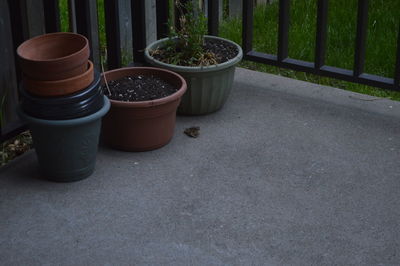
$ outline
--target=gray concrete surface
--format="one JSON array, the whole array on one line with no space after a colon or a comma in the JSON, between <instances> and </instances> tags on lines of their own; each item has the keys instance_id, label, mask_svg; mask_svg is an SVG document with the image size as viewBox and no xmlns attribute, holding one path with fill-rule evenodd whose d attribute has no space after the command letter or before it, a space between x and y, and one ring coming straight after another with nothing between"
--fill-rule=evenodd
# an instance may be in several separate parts
<instances>
[{"instance_id":1,"label":"gray concrete surface","mask_svg":"<svg viewBox=\"0 0 400 266\"><path fill-rule=\"evenodd\" d=\"M0 264L5 265L400 265L400 259L400 162L400 103L246 70L238 69L232 95L223 109L216 114L199 117L179 117L174 138L170 144L156 151L141 153L130 153L101 148L99 152L96 173L89 178L76 183L60 184L37 179L36 159L32 151L0 170ZM181 132L188 126L201 126L201 133L198 139L189 138Z\"/></svg>"}]
</instances>

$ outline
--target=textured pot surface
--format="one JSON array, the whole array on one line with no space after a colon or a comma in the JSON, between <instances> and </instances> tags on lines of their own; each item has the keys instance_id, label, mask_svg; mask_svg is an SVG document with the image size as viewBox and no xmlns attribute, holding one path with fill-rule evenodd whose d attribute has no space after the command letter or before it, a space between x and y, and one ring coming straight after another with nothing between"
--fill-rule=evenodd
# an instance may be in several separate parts
<instances>
[{"instance_id":1,"label":"textured pot surface","mask_svg":"<svg viewBox=\"0 0 400 266\"><path fill-rule=\"evenodd\" d=\"M54 80L65 79L79 75L87 70L87 61L90 55L89 44L87 38L80 34L64 32L60 32L56 33L53 33L41 35L28 40L22 43L17 49L17 53L19 58L19 62L22 70L27 77L38 80Z\"/></svg>"},{"instance_id":2,"label":"textured pot surface","mask_svg":"<svg viewBox=\"0 0 400 266\"><path fill-rule=\"evenodd\" d=\"M123 68L105 72L105 79L108 81L119 79L125 76L134 75L154 75L176 86L180 89L173 94L163 98L149 101L133 102L126 102L110 100L111 104L110 112L103 118L102 135L106 144L117 149L129 151L145 151L159 148L167 144L171 139L174 132L176 117L176 111L182 96L186 90L186 82L182 77L170 71L156 68L138 67L132 67L128 68Z\"/></svg>"},{"instance_id":3,"label":"textured pot surface","mask_svg":"<svg viewBox=\"0 0 400 266\"><path fill-rule=\"evenodd\" d=\"M93 63L89 60L87 64L87 68L85 72L76 76L70 78L59 80L47 81L49 80L35 80L25 76L23 79L26 90L32 94L41 96L45 97L54 96L62 96L72 94L82 90L86 88L93 82L94 78L94 70Z\"/></svg>"},{"instance_id":4,"label":"textured pot surface","mask_svg":"<svg viewBox=\"0 0 400 266\"><path fill-rule=\"evenodd\" d=\"M27 122L32 134L34 144L41 172L45 177L51 180L61 182L70 182L83 179L91 175L94 171L100 131L101 125L101 118L106 114L110 107L109 100L104 96L104 105L99 111L91 115L77 119L65 120L46 120L34 118L26 114L21 109L17 110L22 119Z\"/></svg>"},{"instance_id":5,"label":"textured pot surface","mask_svg":"<svg viewBox=\"0 0 400 266\"><path fill-rule=\"evenodd\" d=\"M174 71L184 77L187 82L188 89L186 93L182 98L178 111L179 114L192 115L200 115L214 112L222 108L230 93L234 77L235 67L240 61L243 55L241 47L234 42L221 38L213 36L206 36L206 38L220 40L231 43L237 47L238 53L236 57L226 62L220 64L202 67L190 67L167 64L157 60L150 56L150 51L164 46L168 38L162 39L152 43L145 49L145 58L147 62L154 66Z\"/></svg>"}]
</instances>

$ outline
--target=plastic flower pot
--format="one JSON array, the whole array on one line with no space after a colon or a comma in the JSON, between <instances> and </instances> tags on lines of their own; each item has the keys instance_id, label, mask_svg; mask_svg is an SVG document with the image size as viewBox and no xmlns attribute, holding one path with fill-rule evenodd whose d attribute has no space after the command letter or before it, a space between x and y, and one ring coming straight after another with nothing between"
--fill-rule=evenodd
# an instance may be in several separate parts
<instances>
[{"instance_id":1,"label":"plastic flower pot","mask_svg":"<svg viewBox=\"0 0 400 266\"><path fill-rule=\"evenodd\" d=\"M179 75L170 71L156 68L144 67L131 67L112 70L104 73L107 81L116 80L126 76L145 75L154 75L174 85L180 89L176 92L166 97L154 100L134 102L127 102L110 100L111 104L110 112L103 118L102 134L104 143L116 149L128 151L146 151L156 149L165 145L172 139L174 131L176 118L176 111L181 99L187 88L185 80Z\"/></svg>"},{"instance_id":2,"label":"plastic flower pot","mask_svg":"<svg viewBox=\"0 0 400 266\"><path fill-rule=\"evenodd\" d=\"M103 93L100 86L100 74L96 70L94 81L85 89L73 94L60 97L41 97L33 95L26 91L23 84L20 86L21 104L21 108L27 115L38 118L52 120L61 120L77 118L89 115L96 112L102 108L104 101Z\"/></svg>"},{"instance_id":3,"label":"plastic flower pot","mask_svg":"<svg viewBox=\"0 0 400 266\"><path fill-rule=\"evenodd\" d=\"M109 100L104 96L104 105L99 111L91 115L80 118L67 120L47 120L35 118L28 115L18 108L18 113L23 120L26 121L31 131L40 169L43 176L53 181L66 182L70 182L83 179L91 175L94 170L101 126L101 118L106 114L110 107Z\"/></svg>"},{"instance_id":4,"label":"plastic flower pot","mask_svg":"<svg viewBox=\"0 0 400 266\"><path fill-rule=\"evenodd\" d=\"M234 77L235 67L240 61L243 55L241 47L237 44L229 40L213 36L205 36L206 39L211 39L222 40L237 46L238 53L235 57L223 63L216 65L196 67L186 66L181 66L164 63L154 58L150 55L150 50L151 51L164 46L168 38L161 39L150 44L145 50L145 60L153 66L170 70L179 74L185 78L188 87L187 91L183 97L180 105L178 109L178 114L193 115L200 115L214 112L222 108L230 93Z\"/></svg>"},{"instance_id":5,"label":"plastic flower pot","mask_svg":"<svg viewBox=\"0 0 400 266\"><path fill-rule=\"evenodd\" d=\"M57 33L53 33L41 35L28 40L24 42L17 48L17 52L19 59L20 66L24 74L31 79L40 80L58 80L67 79L84 73L87 69L87 62L90 54L89 45L87 38L80 34L65 32L59 32Z\"/></svg>"},{"instance_id":6,"label":"plastic flower pot","mask_svg":"<svg viewBox=\"0 0 400 266\"><path fill-rule=\"evenodd\" d=\"M31 79L25 76L24 76L23 80L26 90L32 94L45 97L54 96L63 96L71 94L82 90L89 86L93 82L94 76L94 69L92 61L88 61L86 71L81 74L66 79L54 80L39 80Z\"/></svg>"}]
</instances>

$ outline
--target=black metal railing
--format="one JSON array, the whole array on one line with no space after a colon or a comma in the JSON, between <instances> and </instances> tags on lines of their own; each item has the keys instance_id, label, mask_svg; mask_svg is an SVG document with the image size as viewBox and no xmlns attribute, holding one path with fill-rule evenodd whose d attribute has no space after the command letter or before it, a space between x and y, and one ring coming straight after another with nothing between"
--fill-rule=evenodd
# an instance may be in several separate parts
<instances>
[{"instance_id":1,"label":"black metal railing","mask_svg":"<svg viewBox=\"0 0 400 266\"><path fill-rule=\"evenodd\" d=\"M295 70L338 79L382 88L392 90L400 91L400 32L398 39L397 55L394 79L370 74L364 72L366 44L368 17L368 0L359 0L358 5L357 26L354 65L353 70L344 69L326 65L325 61L327 34L328 23L327 19L328 15L328 0L318 0L317 14L315 59L314 62L310 62L294 59L288 57L288 49L289 39L288 39L290 20L290 0L280 0L279 7L278 53L275 55L257 52L252 49L253 31L253 0L244 0L243 5L243 41L244 59Z\"/></svg>"},{"instance_id":2,"label":"black metal railing","mask_svg":"<svg viewBox=\"0 0 400 266\"><path fill-rule=\"evenodd\" d=\"M357 83L393 90L400 90L400 30L398 35L397 54L394 78L390 78L368 74L364 72L368 17L368 0L358 0L357 28L355 48L354 65L352 70L344 69L326 65L326 56L329 0L318 0L316 33L315 40L315 62L309 62L295 59L288 57L290 18L290 0L280 0L279 8L278 50L276 55L258 52L253 50L253 18L254 0L243 0L243 12L242 21L243 25L242 40L244 59L276 66ZM70 20L72 19L78 33L85 35L90 40L92 53L90 57L98 68L100 63L100 50L96 4L97 0L69 0L70 6ZM118 5L118 1L112 0L104 0L105 22L107 53L107 65L110 70L122 66L120 17ZM147 28L145 7L146 9L146 0L130 0L131 9L132 41L133 58L136 63L143 63L143 54L146 44L146 36ZM26 0L8 0L9 24L11 28L12 45L14 49L23 41L29 37L27 15ZM58 0L42 0L43 10L43 33L60 31L60 13ZM170 9L168 0L156 0L156 32L157 38L165 37L168 31L167 24ZM208 31L210 35L218 35L220 5L220 1L214 0L208 0ZM12 123L13 127L6 130L0 128L0 142L20 132L23 128L21 124ZM17 81L21 78L18 64L14 64ZM0 96L5 93L0 92Z\"/></svg>"}]
</instances>

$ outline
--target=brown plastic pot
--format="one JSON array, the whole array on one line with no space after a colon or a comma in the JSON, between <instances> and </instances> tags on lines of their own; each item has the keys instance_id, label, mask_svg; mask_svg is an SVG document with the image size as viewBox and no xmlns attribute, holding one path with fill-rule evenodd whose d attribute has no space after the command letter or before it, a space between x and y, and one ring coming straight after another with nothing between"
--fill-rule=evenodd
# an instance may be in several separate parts
<instances>
[{"instance_id":1,"label":"brown plastic pot","mask_svg":"<svg viewBox=\"0 0 400 266\"><path fill-rule=\"evenodd\" d=\"M105 77L107 81L116 80L126 76L145 75L154 75L178 87L180 89L173 94L166 97L150 101L128 102L110 100L111 106L109 113L103 118L102 133L104 143L114 148L127 151L146 151L159 148L167 144L172 139L174 131L176 119L176 111L181 99L187 88L186 81L179 75L171 71L157 68L145 67L131 67L112 70L104 73Z\"/></svg>"},{"instance_id":2,"label":"brown plastic pot","mask_svg":"<svg viewBox=\"0 0 400 266\"><path fill-rule=\"evenodd\" d=\"M63 96L75 93L84 89L92 83L94 79L94 70L93 63L89 60L87 64L87 70L82 74L67 79L50 81L37 80L31 79L25 76L23 80L26 90L32 94L45 97L54 96Z\"/></svg>"},{"instance_id":3,"label":"brown plastic pot","mask_svg":"<svg viewBox=\"0 0 400 266\"><path fill-rule=\"evenodd\" d=\"M86 37L82 35L68 32L57 32L38 36L24 42L17 48L17 52L21 69L26 76L32 79L39 80L57 80L70 78L81 74L85 72L87 68L87 61L90 54L89 43Z\"/></svg>"}]
</instances>

